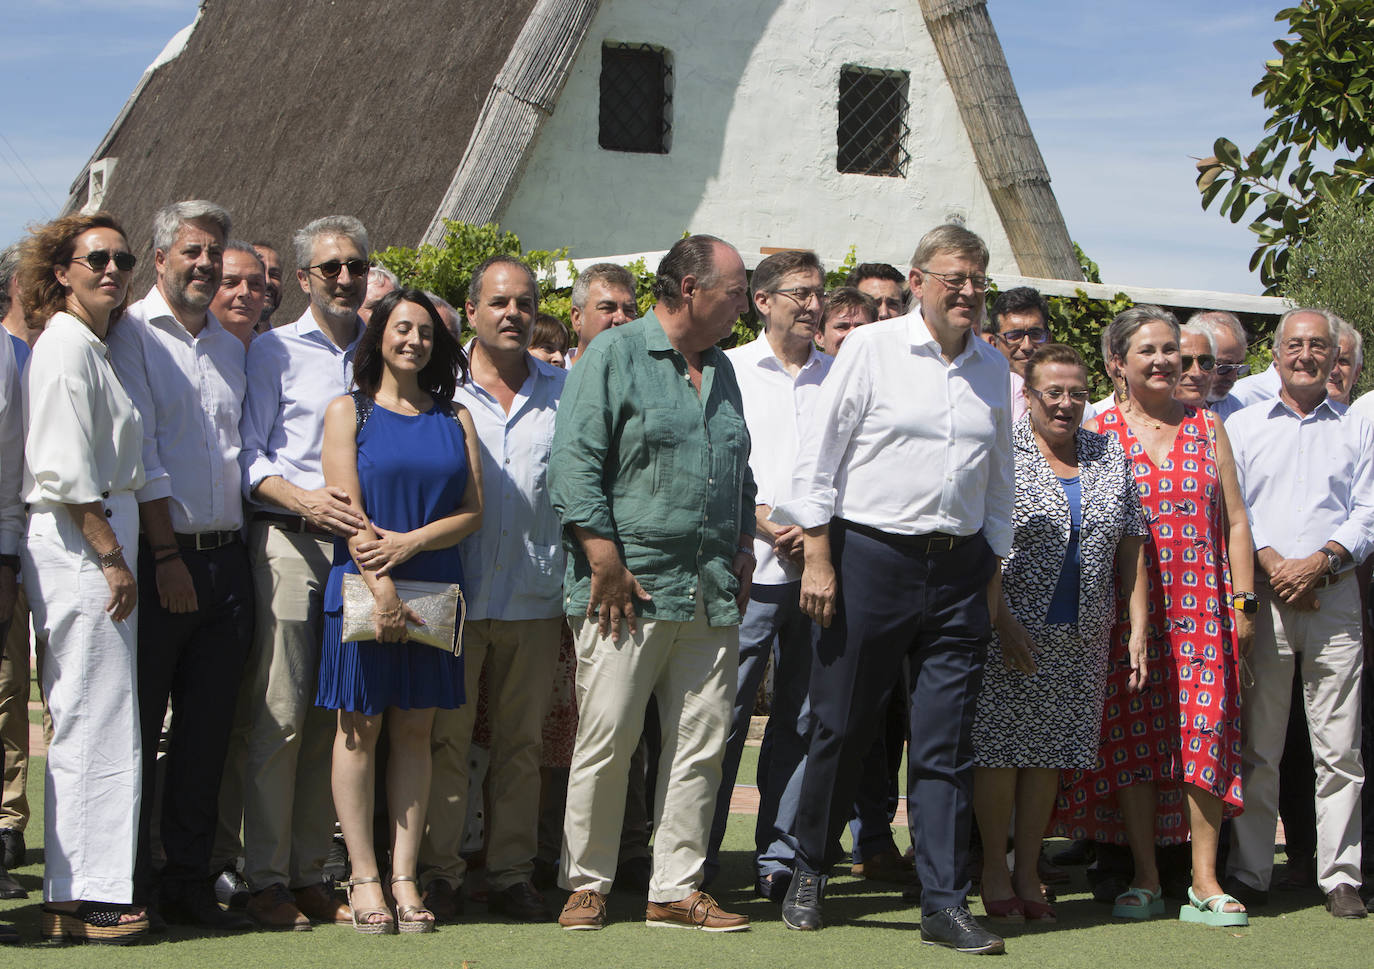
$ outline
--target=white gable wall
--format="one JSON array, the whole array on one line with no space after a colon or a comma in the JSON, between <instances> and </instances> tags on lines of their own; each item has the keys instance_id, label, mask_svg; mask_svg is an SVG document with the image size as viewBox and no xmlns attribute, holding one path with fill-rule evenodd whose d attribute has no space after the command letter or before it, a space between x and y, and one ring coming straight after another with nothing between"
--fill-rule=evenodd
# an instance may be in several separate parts
<instances>
[{"instance_id":1,"label":"white gable wall","mask_svg":"<svg viewBox=\"0 0 1374 969\"><path fill-rule=\"evenodd\" d=\"M988 242L993 272L1018 272L1011 246L977 170L973 151L916 0L906 2L765 0L604 0L553 114L544 125L500 224L517 233L526 248L570 247L573 257L664 249L686 231L715 233L747 251L772 246L813 248L822 253L843 253L856 244L860 261L886 261L905 268L921 233L955 215ZM606 151L597 146L601 49L604 41L651 44L670 50L672 67L671 150L666 156ZM908 150L912 156L906 178L846 174L835 170L839 74L846 64L911 72Z\"/></svg>"}]
</instances>

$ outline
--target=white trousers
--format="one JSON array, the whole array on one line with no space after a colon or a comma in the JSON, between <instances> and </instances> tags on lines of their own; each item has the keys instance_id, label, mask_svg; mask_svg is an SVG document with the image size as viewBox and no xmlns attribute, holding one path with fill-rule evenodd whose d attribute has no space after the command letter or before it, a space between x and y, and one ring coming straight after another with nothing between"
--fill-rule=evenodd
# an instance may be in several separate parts
<instances>
[{"instance_id":1,"label":"white trousers","mask_svg":"<svg viewBox=\"0 0 1374 969\"><path fill-rule=\"evenodd\" d=\"M1320 610L1305 613L1284 605L1261 583L1254 644L1249 659L1256 684L1245 692L1242 706L1244 812L1235 819L1227 872L1254 889L1268 890L1272 873L1278 804L1279 770L1288 719L1295 662L1300 658L1304 697L1316 775L1317 867L1319 887L1327 894L1343 883L1357 888L1361 882L1361 825L1360 796L1364 778L1361 756L1361 677L1363 664L1359 594L1355 578L1350 577L1317 593Z\"/></svg>"},{"instance_id":2,"label":"white trousers","mask_svg":"<svg viewBox=\"0 0 1374 969\"><path fill-rule=\"evenodd\" d=\"M136 682L137 610L121 622L114 622L105 610L110 590L96 558L67 509L60 505L36 505L31 509L23 558L23 573L36 635L48 643L41 679L54 727L45 770L44 849L45 857L44 896L46 901L86 900L119 903L131 903L141 791L141 747ZM138 516L134 495L120 492L102 502L129 567L137 574Z\"/></svg>"},{"instance_id":3,"label":"white trousers","mask_svg":"<svg viewBox=\"0 0 1374 969\"><path fill-rule=\"evenodd\" d=\"M567 791L561 883L566 889L609 892L617 868L630 762L642 732L646 706L652 694L657 700L663 738L655 789L653 870L647 898L657 904L681 900L699 889L731 716L738 662L738 626L710 627L700 604L691 622L640 621L638 633L615 640L600 635L596 622L572 618L578 658L576 686L579 709L579 724Z\"/></svg>"}]
</instances>

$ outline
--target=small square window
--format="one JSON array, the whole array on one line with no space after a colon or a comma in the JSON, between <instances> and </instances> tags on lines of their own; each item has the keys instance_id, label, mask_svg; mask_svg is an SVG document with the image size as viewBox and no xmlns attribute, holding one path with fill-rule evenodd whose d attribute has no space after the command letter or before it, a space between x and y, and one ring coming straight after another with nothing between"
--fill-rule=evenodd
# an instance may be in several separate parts
<instances>
[{"instance_id":1,"label":"small square window","mask_svg":"<svg viewBox=\"0 0 1374 969\"><path fill-rule=\"evenodd\" d=\"M841 71L839 84L837 144L837 170L841 172L906 178L910 157L904 143L908 134L909 72L883 70L847 65Z\"/></svg>"},{"instance_id":2,"label":"small square window","mask_svg":"<svg viewBox=\"0 0 1374 969\"><path fill-rule=\"evenodd\" d=\"M603 44L600 80L599 144L604 150L664 154L669 152L671 127L670 120L672 67L668 51L645 44L608 43Z\"/></svg>"}]
</instances>

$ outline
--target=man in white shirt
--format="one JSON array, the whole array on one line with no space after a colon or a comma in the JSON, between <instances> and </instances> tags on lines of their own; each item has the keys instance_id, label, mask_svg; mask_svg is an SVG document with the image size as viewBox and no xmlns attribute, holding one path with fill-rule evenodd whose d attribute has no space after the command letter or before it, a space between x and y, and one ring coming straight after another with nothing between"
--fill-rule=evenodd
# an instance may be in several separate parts
<instances>
[{"instance_id":1,"label":"man in white shirt","mask_svg":"<svg viewBox=\"0 0 1374 969\"><path fill-rule=\"evenodd\" d=\"M223 249L231 224L227 211L212 202L200 200L172 203L157 212L152 223L156 284L111 330L108 340L111 363L142 418L145 483L137 493L142 534L139 558L138 698L144 758L139 842L135 874L135 902L154 904L152 820L159 815L164 856L157 908L168 921L220 929L248 929L253 924L240 913L222 911L215 900L209 874L220 784L239 683L252 634L253 596L247 553L241 541L242 503L239 487L240 418L246 383L244 345L207 310L221 281ZM173 715L158 806L157 749L170 699Z\"/></svg>"},{"instance_id":2,"label":"man in white shirt","mask_svg":"<svg viewBox=\"0 0 1374 969\"><path fill-rule=\"evenodd\" d=\"M1256 545L1258 610L1250 661L1255 679L1243 706L1245 812L1234 820L1226 889L1248 905L1265 902L1272 872L1280 758L1282 754L1295 664L1300 665L1316 775L1318 885L1327 895L1327 907L1336 918L1363 918L1367 911L1357 892L1361 879L1361 731L1362 617L1355 568L1374 548L1374 425L1347 416L1343 407L1327 399L1327 382L1340 337L1336 317L1324 310L1295 309L1282 316L1273 341L1281 387L1278 399L1250 405L1226 421Z\"/></svg>"},{"instance_id":3,"label":"man in white shirt","mask_svg":"<svg viewBox=\"0 0 1374 969\"><path fill-rule=\"evenodd\" d=\"M827 378L799 453L792 500L776 505L772 520L805 529L801 606L823 628L813 656L810 690L811 735L797 818L797 866L782 910L791 928L820 929L828 848L843 823L858 779L859 756L869 748L904 662L910 663L909 803L917 805L913 827L917 868L923 887L921 941L971 952L1001 952L1004 942L975 923L967 908L972 769L971 727L991 630L990 608L1000 591L999 559L1010 551L1013 472L1007 362L976 334L984 309L988 250L980 238L960 226L944 225L925 234L914 253L908 281L921 309L902 317L871 324L852 334Z\"/></svg>"},{"instance_id":4,"label":"man in white shirt","mask_svg":"<svg viewBox=\"0 0 1374 969\"><path fill-rule=\"evenodd\" d=\"M815 339L824 304L824 269L814 252L793 250L771 255L758 264L751 279L752 299L763 326L758 339L726 352L736 373L751 441L749 464L758 487L753 552L757 562L749 601L741 621L737 688L706 860L707 879L715 874L740 758L748 733L756 696L771 654L773 661L773 702L763 738L757 782L760 804L755 827L755 891L761 897L780 902L788 884L794 859L793 823L807 742L805 716L811 652L811 622L800 609L801 528L775 525L767 519L775 503L792 497L792 475L800 433L810 424L818 390L834 359L816 349Z\"/></svg>"},{"instance_id":5,"label":"man in white shirt","mask_svg":"<svg viewBox=\"0 0 1374 969\"><path fill-rule=\"evenodd\" d=\"M1363 339L1358 330L1339 317L1335 317L1338 323L1339 347L1333 361L1331 372L1327 385L1328 396L1331 400L1349 406L1353 392L1362 371L1363 357Z\"/></svg>"},{"instance_id":6,"label":"man in white shirt","mask_svg":"<svg viewBox=\"0 0 1374 969\"><path fill-rule=\"evenodd\" d=\"M1001 352L1010 367L1009 386L1013 423L1025 415L1028 406L1023 391L1026 366L1034 352L1049 340L1049 303L1040 292L1030 287L1016 287L1000 293L987 317L983 337Z\"/></svg>"},{"instance_id":7,"label":"man in white shirt","mask_svg":"<svg viewBox=\"0 0 1374 969\"><path fill-rule=\"evenodd\" d=\"M599 263L588 267L579 274L573 285L570 295L570 322L577 339L577 344L568 355L570 367L596 336L607 329L627 323L639 316L635 293L635 278L625 267L612 263Z\"/></svg>"},{"instance_id":8,"label":"man in white shirt","mask_svg":"<svg viewBox=\"0 0 1374 969\"><path fill-rule=\"evenodd\" d=\"M536 359L528 351L538 300L536 277L526 265L509 256L496 256L474 269L465 310L476 337L469 345L470 376L458 388L456 399L470 410L480 444L484 507L482 527L461 544L468 609L463 641L467 704L436 715L433 733L434 769L421 863L430 908L441 900L451 908L467 868L461 855L469 791L468 756L484 667L492 742L487 778L490 800L486 875L489 911L518 921L547 922L554 916L530 881L537 844L543 721L552 698L562 627L562 580L565 567L560 521L549 499L546 482L556 411L567 372Z\"/></svg>"},{"instance_id":9,"label":"man in white shirt","mask_svg":"<svg viewBox=\"0 0 1374 969\"><path fill-rule=\"evenodd\" d=\"M321 463L323 416L328 403L351 388L354 351L364 328L356 312L363 302L370 249L365 227L352 216L329 216L313 221L295 234L296 276L310 303L298 320L256 337L247 352L247 388L241 424L243 487L252 509L248 535L256 598L255 632L239 701L237 730L245 742L244 829L245 878L254 893L247 911L263 928L304 931L314 922L349 922L349 907L329 896L322 886L322 870L331 842L334 814L329 776L336 719L331 712L314 706L322 630L323 593L331 565L335 536L348 537L365 522L341 489L325 486Z\"/></svg>"}]
</instances>

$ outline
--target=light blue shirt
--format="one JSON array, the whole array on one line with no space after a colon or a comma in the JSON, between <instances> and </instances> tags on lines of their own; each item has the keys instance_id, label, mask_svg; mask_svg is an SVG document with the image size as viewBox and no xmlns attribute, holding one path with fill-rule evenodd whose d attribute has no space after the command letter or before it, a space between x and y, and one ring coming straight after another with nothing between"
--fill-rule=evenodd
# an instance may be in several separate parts
<instances>
[{"instance_id":1,"label":"light blue shirt","mask_svg":"<svg viewBox=\"0 0 1374 969\"><path fill-rule=\"evenodd\" d=\"M484 504L482 527L461 543L468 620L521 620L554 618L563 614L562 588L566 559L561 540L561 522L550 501L546 480L557 409L568 373L527 355L529 374L512 403L509 413L483 388L470 380L459 385L454 399L470 410L478 436Z\"/></svg>"},{"instance_id":2,"label":"light blue shirt","mask_svg":"<svg viewBox=\"0 0 1374 969\"><path fill-rule=\"evenodd\" d=\"M174 531L188 533L239 529L242 524L239 459L241 414L246 384L244 346L209 312L204 326L195 337L175 318L163 295L155 286L144 299L132 305L109 331L108 342L111 364L142 418L145 485L135 493L140 503L166 498Z\"/></svg>"},{"instance_id":3,"label":"light blue shirt","mask_svg":"<svg viewBox=\"0 0 1374 969\"><path fill-rule=\"evenodd\" d=\"M1305 558L1333 539L1350 552L1355 564L1363 560L1374 547L1374 425L1346 414L1345 406L1326 400L1305 417L1297 414L1280 398L1249 405L1224 423L1232 444L1241 491L1247 504L1255 548L1271 547L1285 558Z\"/></svg>"},{"instance_id":4,"label":"light blue shirt","mask_svg":"<svg viewBox=\"0 0 1374 969\"><path fill-rule=\"evenodd\" d=\"M1271 363L1267 369L1256 374L1241 379L1234 384L1229 396L1235 399L1238 403L1237 409L1265 400L1269 400L1277 397L1281 388L1281 381L1275 365ZM1224 418L1230 414L1223 414Z\"/></svg>"},{"instance_id":5,"label":"light blue shirt","mask_svg":"<svg viewBox=\"0 0 1374 969\"><path fill-rule=\"evenodd\" d=\"M322 331L308 308L298 320L258 336L251 342L247 355L247 390L241 423L242 450L240 460L244 495L251 499L253 488L267 477L277 475L301 489L312 490L324 487L321 459L324 413L331 400L348 392L352 382L354 353L364 328L360 318L355 335L348 347L341 349Z\"/></svg>"}]
</instances>

